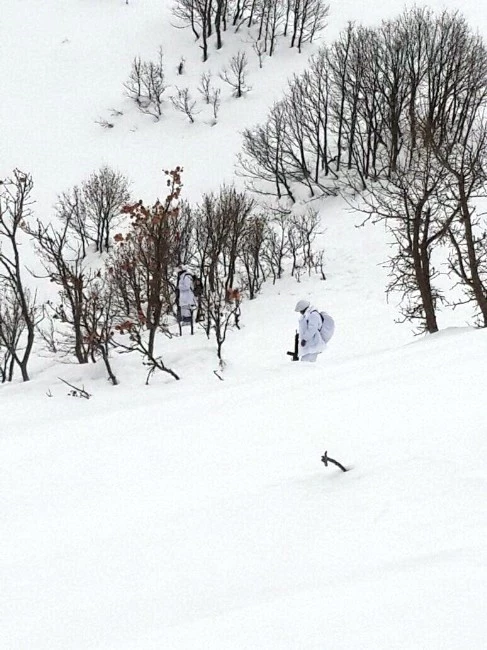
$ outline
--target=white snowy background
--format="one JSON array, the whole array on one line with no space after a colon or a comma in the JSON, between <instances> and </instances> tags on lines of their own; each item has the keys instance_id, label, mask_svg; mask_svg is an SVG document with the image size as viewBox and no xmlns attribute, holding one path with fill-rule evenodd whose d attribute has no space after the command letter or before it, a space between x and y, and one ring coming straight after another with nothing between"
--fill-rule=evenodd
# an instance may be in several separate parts
<instances>
[{"instance_id":1,"label":"white snowy background","mask_svg":"<svg viewBox=\"0 0 487 650\"><path fill-rule=\"evenodd\" d=\"M232 332L224 349L227 366L223 383L215 377L216 352L202 332L160 343L166 360L183 377L179 383L158 374L147 388L139 359L124 356L113 360L121 385L109 386L102 365L57 364L36 351L30 383L0 386L0 649L11 650L186 650L486 649L487 524L486 497L487 417L485 411L487 331L469 329L456 313L441 313L441 333L414 338L408 325L395 325L396 307L385 300L387 240L382 227L354 228L361 220L338 197L322 202L327 281L284 279L243 307L241 332ZM162 45L170 83L197 88L202 70L217 73L241 47L250 48L246 32L225 34L225 46L203 65L190 31L173 28L169 1L155 0L17 0L2 0L0 12L0 177L8 176L15 167L32 173L35 184L35 215L49 220L56 197L105 163L130 177L133 195L149 202L164 193L162 170L183 165L184 196L192 201L232 179L243 128L263 119L293 72L304 69L311 46L300 55L283 45L261 70L251 54L251 93L237 101L222 84L222 108L215 127L203 109L193 126L169 104L159 124L139 112L122 91L135 55L153 59ZM313 367L290 363L284 352L291 347L296 318L293 305L304 296L336 317L337 334ZM374 24L403 10L402 1L332 2L325 41L333 40L349 19ZM457 8L487 37L487 18L480 2L428 2L432 8ZM89 401L69 397L59 377L84 386L93 395ZM319 461L325 450L352 470L344 473ZM175 71L182 55L186 61L182 80ZM113 129L100 128L100 119L113 120ZM112 119L112 108L124 114Z\"/></svg>"}]
</instances>

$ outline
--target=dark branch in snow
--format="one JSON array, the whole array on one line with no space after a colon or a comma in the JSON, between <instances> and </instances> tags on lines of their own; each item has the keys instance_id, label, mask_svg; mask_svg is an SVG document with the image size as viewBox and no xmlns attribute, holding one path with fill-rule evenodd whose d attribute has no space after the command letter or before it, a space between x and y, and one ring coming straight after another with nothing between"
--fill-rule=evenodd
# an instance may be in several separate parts
<instances>
[{"instance_id":1,"label":"dark branch in snow","mask_svg":"<svg viewBox=\"0 0 487 650\"><path fill-rule=\"evenodd\" d=\"M58 379L68 386L72 389L68 394L68 395L76 397L81 397L89 400L92 395L85 390L84 387L80 388L59 377Z\"/></svg>"},{"instance_id":2,"label":"dark branch in snow","mask_svg":"<svg viewBox=\"0 0 487 650\"><path fill-rule=\"evenodd\" d=\"M321 458L321 460L325 465L326 468L328 465L328 463L332 463L338 467L344 472L349 471L342 464L335 460L327 456L327 452L326 450L324 454Z\"/></svg>"}]
</instances>

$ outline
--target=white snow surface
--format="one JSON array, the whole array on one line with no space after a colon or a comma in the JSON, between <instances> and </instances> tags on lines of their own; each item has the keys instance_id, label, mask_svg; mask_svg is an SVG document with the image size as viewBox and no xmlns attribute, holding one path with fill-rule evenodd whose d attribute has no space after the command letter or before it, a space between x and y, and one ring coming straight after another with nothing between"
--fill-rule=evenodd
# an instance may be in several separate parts
<instances>
[{"instance_id":1,"label":"white snow surface","mask_svg":"<svg viewBox=\"0 0 487 650\"><path fill-rule=\"evenodd\" d=\"M177 382L159 373L147 387L140 360L123 354L112 361L121 385L108 385L101 363L84 367L54 361L37 352L32 364L32 382L0 386L0 649L5 650L419 650L480 650L487 647L485 607L487 560L485 367L487 360L487 332L469 328L453 314L441 314L442 332L414 339L408 325L395 325L396 311L384 296L386 244L383 228L355 228L361 219L336 198L323 202L327 282L314 278L267 284L257 300L243 304L242 330L231 332L223 351L228 364L219 382L214 345L199 329L193 337L160 340L160 353L183 378ZM187 70L181 83L174 71L170 83L195 87L204 68L190 33L171 27L170 4L157 0L33 0L3 0L0 14L2 78L0 109L0 176L17 167L33 173L36 186L36 216L47 217L57 195L106 162L132 177L134 192L149 201L164 191L161 170L181 163L185 169L185 196L193 201L231 177L243 127L261 120L293 71L302 69L311 50L300 56L283 46L261 71L252 58L251 93L238 102L225 90L220 120L212 127L204 110L192 126L168 104L166 116L158 124L135 110L121 90L134 56L153 57L162 44L169 70L184 56ZM336 334L315 365L293 363L286 357L297 321L293 304L304 296L336 318ZM402 11L403 2L346 2L332 3L326 39L332 39L350 18L372 23ZM207 67L216 73L247 36L227 34L222 52L212 51ZM460 8L475 27L486 27L479 3L468 0ZM86 388L92 395L90 401L71 397L59 377ZM124 111L109 131L93 122L113 108ZM319 462L324 450L351 470L345 473ZM429 2L431 7L455 7L455 3Z\"/></svg>"}]
</instances>

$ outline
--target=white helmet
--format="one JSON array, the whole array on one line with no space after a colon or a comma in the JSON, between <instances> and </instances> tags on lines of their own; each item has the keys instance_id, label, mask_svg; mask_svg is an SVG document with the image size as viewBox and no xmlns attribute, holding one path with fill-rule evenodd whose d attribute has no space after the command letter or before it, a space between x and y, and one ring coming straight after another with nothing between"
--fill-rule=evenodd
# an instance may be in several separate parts
<instances>
[{"instance_id":1,"label":"white helmet","mask_svg":"<svg viewBox=\"0 0 487 650\"><path fill-rule=\"evenodd\" d=\"M309 308L310 304L311 303L307 300L302 299L297 302L295 309L295 312L300 312L304 311Z\"/></svg>"}]
</instances>

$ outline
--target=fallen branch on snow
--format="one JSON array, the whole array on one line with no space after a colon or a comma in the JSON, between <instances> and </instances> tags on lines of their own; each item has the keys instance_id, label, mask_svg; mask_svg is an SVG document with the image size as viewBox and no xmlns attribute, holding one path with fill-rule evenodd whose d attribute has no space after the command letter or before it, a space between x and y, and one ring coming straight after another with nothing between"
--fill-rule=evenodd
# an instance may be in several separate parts
<instances>
[{"instance_id":1,"label":"fallen branch on snow","mask_svg":"<svg viewBox=\"0 0 487 650\"><path fill-rule=\"evenodd\" d=\"M68 394L69 396L80 397L87 399L89 399L92 395L85 390L84 387L80 388L74 385L59 377L57 378L72 389Z\"/></svg>"},{"instance_id":2,"label":"fallen branch on snow","mask_svg":"<svg viewBox=\"0 0 487 650\"><path fill-rule=\"evenodd\" d=\"M328 465L328 463L332 463L338 467L344 472L349 471L342 464L335 460L327 456L327 452L326 450L324 454L321 458L321 460L325 465L326 468Z\"/></svg>"}]
</instances>

